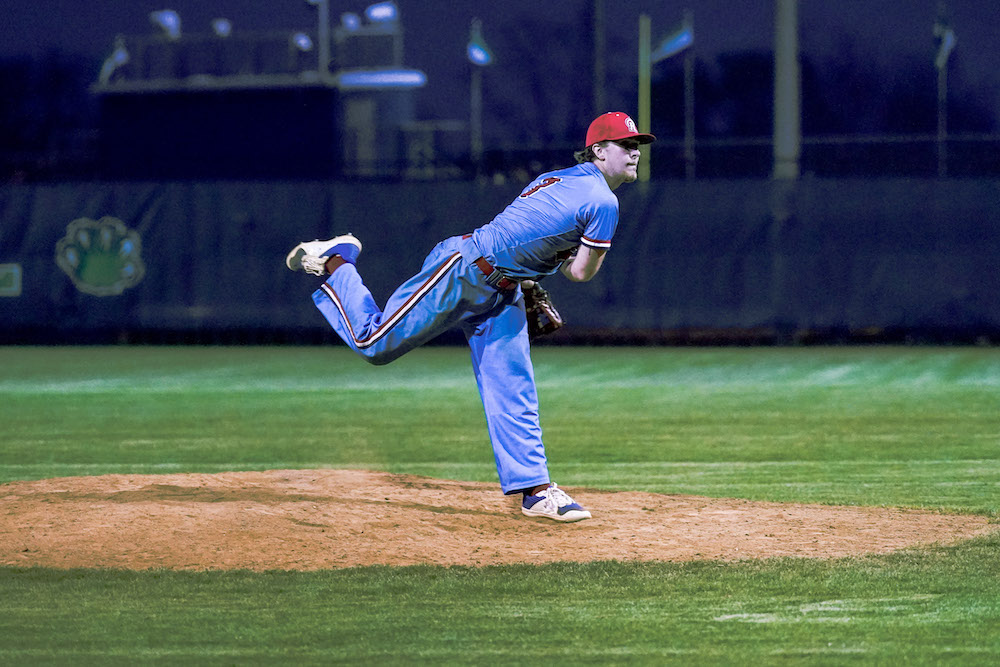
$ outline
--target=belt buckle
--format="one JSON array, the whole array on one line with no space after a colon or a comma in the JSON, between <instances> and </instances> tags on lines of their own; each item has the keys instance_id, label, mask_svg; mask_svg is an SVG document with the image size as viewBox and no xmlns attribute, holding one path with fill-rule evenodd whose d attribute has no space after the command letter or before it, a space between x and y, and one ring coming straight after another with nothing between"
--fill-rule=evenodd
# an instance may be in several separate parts
<instances>
[{"instance_id":1,"label":"belt buckle","mask_svg":"<svg viewBox=\"0 0 1000 667\"><path fill-rule=\"evenodd\" d=\"M507 289L510 285L502 287L499 284L506 280L506 278L498 269L494 268L492 273L486 277L486 283L492 287L500 289Z\"/></svg>"},{"instance_id":2,"label":"belt buckle","mask_svg":"<svg viewBox=\"0 0 1000 667\"><path fill-rule=\"evenodd\" d=\"M474 262L484 275L486 284L496 289L503 290L508 290L513 288L517 283L503 274L502 272L491 264L483 257L481 257Z\"/></svg>"}]
</instances>

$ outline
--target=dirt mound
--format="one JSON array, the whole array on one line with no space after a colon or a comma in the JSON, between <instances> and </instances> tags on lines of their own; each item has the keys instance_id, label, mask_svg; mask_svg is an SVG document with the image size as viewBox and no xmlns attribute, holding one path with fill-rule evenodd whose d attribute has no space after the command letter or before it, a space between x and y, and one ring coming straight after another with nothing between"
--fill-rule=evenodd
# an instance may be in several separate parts
<instances>
[{"instance_id":1,"label":"dirt mound","mask_svg":"<svg viewBox=\"0 0 1000 667\"><path fill-rule=\"evenodd\" d=\"M520 516L516 499L501 495L496 484L459 482L377 472L342 470L284 470L213 474L115 475L53 479L0 485L0 564L62 568L311 570L377 564L481 565L596 560L681 561L700 559L730 560L784 556L821 558L887 552L919 544L951 543L1000 529L980 516L959 516L900 509L785 504L646 493L568 489L595 517L588 521L566 525Z\"/></svg>"}]
</instances>

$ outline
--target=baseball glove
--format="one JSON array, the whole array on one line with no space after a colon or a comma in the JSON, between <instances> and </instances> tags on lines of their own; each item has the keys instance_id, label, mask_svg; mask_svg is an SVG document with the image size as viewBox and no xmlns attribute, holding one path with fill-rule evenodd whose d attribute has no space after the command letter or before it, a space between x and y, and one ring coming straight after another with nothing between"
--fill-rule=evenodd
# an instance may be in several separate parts
<instances>
[{"instance_id":1,"label":"baseball glove","mask_svg":"<svg viewBox=\"0 0 1000 667\"><path fill-rule=\"evenodd\" d=\"M564 325L564 321L559 313L555 308L547 291L541 287L538 282L533 282L530 287L521 286L524 295L529 337L530 341L540 336L552 333Z\"/></svg>"}]
</instances>

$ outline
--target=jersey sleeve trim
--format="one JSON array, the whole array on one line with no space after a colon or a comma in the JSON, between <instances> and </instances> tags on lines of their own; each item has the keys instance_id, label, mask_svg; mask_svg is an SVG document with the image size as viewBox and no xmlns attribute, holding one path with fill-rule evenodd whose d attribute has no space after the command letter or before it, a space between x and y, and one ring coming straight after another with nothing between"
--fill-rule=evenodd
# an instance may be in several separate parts
<instances>
[{"instance_id":1,"label":"jersey sleeve trim","mask_svg":"<svg viewBox=\"0 0 1000 667\"><path fill-rule=\"evenodd\" d=\"M581 242L582 244L595 249L609 249L611 246L611 240L595 239L585 236L581 236Z\"/></svg>"}]
</instances>

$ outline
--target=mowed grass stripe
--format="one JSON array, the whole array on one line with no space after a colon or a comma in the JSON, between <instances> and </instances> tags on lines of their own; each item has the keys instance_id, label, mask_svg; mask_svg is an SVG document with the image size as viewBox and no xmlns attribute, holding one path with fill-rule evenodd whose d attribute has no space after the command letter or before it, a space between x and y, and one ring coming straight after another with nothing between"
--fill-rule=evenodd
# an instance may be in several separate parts
<instances>
[{"instance_id":1,"label":"mowed grass stripe","mask_svg":"<svg viewBox=\"0 0 1000 667\"><path fill-rule=\"evenodd\" d=\"M58 348L0 347L0 365L6 369L0 380L0 393L103 393L123 390L160 393L188 391L311 392L334 386L343 391L475 388L467 351L460 348L427 348L418 350L385 367L371 367L342 347L298 348L234 348L110 347ZM612 348L588 353L586 348L539 348L532 353L539 387L560 388L599 384L607 389L648 388L713 388L758 386L771 389L870 385L919 389L950 387L1000 387L1000 352L992 348L786 348L712 350L661 348Z\"/></svg>"}]
</instances>

